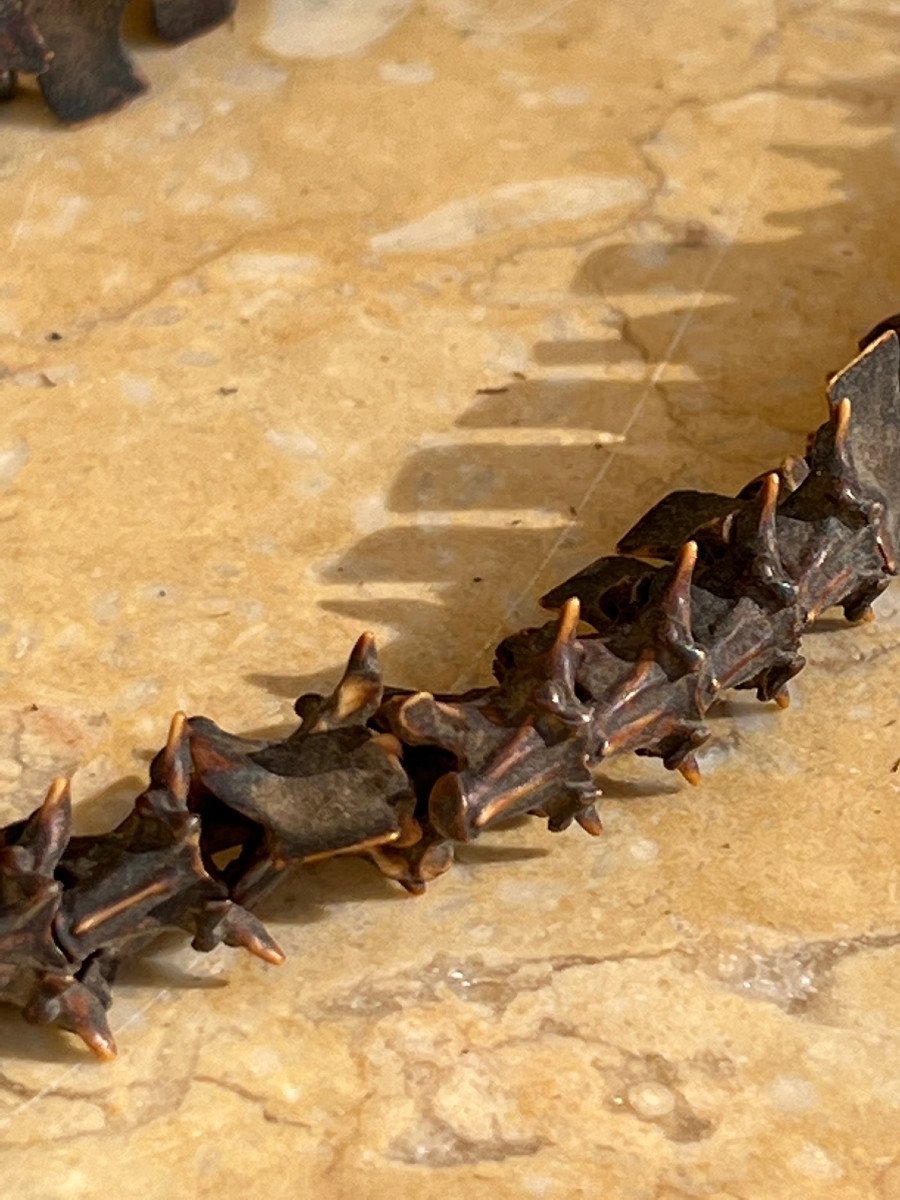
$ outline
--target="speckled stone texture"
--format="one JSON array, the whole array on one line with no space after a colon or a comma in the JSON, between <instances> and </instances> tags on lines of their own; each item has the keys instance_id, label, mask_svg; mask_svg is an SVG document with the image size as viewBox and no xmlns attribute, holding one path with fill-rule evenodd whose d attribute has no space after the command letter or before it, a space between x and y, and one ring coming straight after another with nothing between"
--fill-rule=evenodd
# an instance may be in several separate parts
<instances>
[{"instance_id":1,"label":"speckled stone texture","mask_svg":"<svg viewBox=\"0 0 900 1200\"><path fill-rule=\"evenodd\" d=\"M159 50L132 25L132 50L155 84L149 96L111 118L66 131L28 93L0 110L0 562L0 818L30 810L55 772L73 772L80 828L103 829L122 813L179 706L243 731L285 727L297 692L332 678L358 631L375 629L391 681L438 690L484 680L495 641L539 616L533 598L611 545L642 511L672 486L732 489L802 443L824 412L823 377L852 356L855 336L900 304L896 209L897 27L889 5L853 2L510 0L243 0L233 25L177 50ZM330 862L291 876L260 912L291 957L279 970L226 953L197 957L176 939L129 968L112 1014L120 1060L97 1066L70 1039L0 1012L0 1171L15 1200L323 1197L507 1200L898 1200L900 1196L900 861L897 686L900 592L886 593L873 626L812 633L788 713L737 698L719 708L698 791L649 762L615 761L605 775L600 842L526 822L462 851L460 866L413 902L359 861Z\"/></svg>"}]
</instances>

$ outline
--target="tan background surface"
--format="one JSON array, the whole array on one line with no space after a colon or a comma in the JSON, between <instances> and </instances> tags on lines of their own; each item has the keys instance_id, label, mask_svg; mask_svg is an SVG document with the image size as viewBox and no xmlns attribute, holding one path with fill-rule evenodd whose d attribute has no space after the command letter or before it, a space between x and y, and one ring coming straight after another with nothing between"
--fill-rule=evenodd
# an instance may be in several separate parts
<instances>
[{"instance_id":1,"label":"tan background surface","mask_svg":"<svg viewBox=\"0 0 900 1200\"><path fill-rule=\"evenodd\" d=\"M888 3L740 0L330 0L243 0L235 25L179 50L161 50L135 28L134 52L153 83L149 96L114 117L66 131L28 94L0 111L0 561L0 817L30 810L53 772L74 770L81 827L102 828L122 812L177 706L243 731L285 724L297 692L331 677L361 627L376 630L392 681L436 689L484 680L495 640L539 615L532 598L596 554L671 485L733 488L792 449L821 417L823 376L852 355L855 336L899 304L896 20ZM410 902L361 863L328 864L292 877L262 912L291 957L279 971L228 953L202 958L177 945L129 969L112 1014L121 1058L96 1066L65 1035L26 1028L12 1010L0 1013L0 1161L6 1193L20 1200L92 1197L474 1197L630 1200L899 1200L900 1052L896 681L900 596L887 594L875 626L808 637L809 664L786 715L742 700L723 707L697 792L651 763L615 762L609 773L602 842L526 824L480 843L421 900Z\"/></svg>"}]
</instances>

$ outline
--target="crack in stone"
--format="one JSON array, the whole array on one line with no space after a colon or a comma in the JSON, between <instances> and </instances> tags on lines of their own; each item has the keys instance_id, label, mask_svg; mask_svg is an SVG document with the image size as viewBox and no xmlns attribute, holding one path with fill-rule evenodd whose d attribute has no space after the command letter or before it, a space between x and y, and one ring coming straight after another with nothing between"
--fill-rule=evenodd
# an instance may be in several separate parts
<instances>
[{"instance_id":1,"label":"crack in stone","mask_svg":"<svg viewBox=\"0 0 900 1200\"><path fill-rule=\"evenodd\" d=\"M150 1078L135 1079L125 1084L120 1091L114 1086L93 1092L84 1092L61 1085L62 1080L70 1078L79 1067L71 1067L62 1074L59 1083L36 1087L28 1086L0 1072L0 1092L4 1091L20 1100L20 1104L6 1113L0 1113L0 1129L6 1127L27 1108L46 1099L58 1099L95 1106L103 1115L103 1129L69 1130L56 1124L44 1128L32 1139L14 1144L14 1153L33 1143L68 1143L90 1138L117 1136L149 1124L158 1119L177 1112L188 1093L193 1072L199 1056L199 1037L179 1046L177 1056L166 1046L159 1055L160 1061ZM146 1093L147 1101L137 1100L135 1109L125 1110L121 1101L122 1095L131 1096L137 1093ZM172 1074L171 1063L177 1063L182 1068L178 1074Z\"/></svg>"},{"instance_id":2,"label":"crack in stone","mask_svg":"<svg viewBox=\"0 0 900 1200\"><path fill-rule=\"evenodd\" d=\"M423 1122L407 1135L394 1141L388 1153L389 1158L415 1166L448 1167L486 1162L501 1162L511 1158L534 1156L549 1144L548 1140L537 1136L523 1139L503 1138L498 1132L496 1136L484 1139L475 1139L462 1136L448 1124L432 1114L428 1114Z\"/></svg>"},{"instance_id":3,"label":"crack in stone","mask_svg":"<svg viewBox=\"0 0 900 1200\"><path fill-rule=\"evenodd\" d=\"M437 1003L448 993L467 1002L484 1005L499 1017L520 993L537 991L551 985L554 975L576 968L624 962L661 960L683 948L677 944L644 953L623 951L606 955L573 955L527 958L507 963L487 963L480 957L459 958L446 954L436 955L415 974L395 974L383 982L371 983L364 981L319 1003L317 1012L313 1010L313 1019L332 1019L346 1017L378 1017L410 1008Z\"/></svg>"},{"instance_id":4,"label":"crack in stone","mask_svg":"<svg viewBox=\"0 0 900 1200\"><path fill-rule=\"evenodd\" d=\"M655 1125L668 1140L678 1143L690 1143L705 1140L715 1134L719 1121L699 1114L686 1097L684 1089L689 1082L684 1076L694 1074L719 1087L734 1091L736 1068L731 1058L708 1051L698 1053L678 1064L655 1052L639 1053L594 1033L587 1033L567 1022L546 1016L540 1023L539 1033L603 1048L615 1061L595 1057L590 1065L602 1075L615 1075L615 1081L610 1083L605 1108L616 1115L629 1115L643 1123ZM523 1039L510 1039L504 1046Z\"/></svg>"},{"instance_id":5,"label":"crack in stone","mask_svg":"<svg viewBox=\"0 0 900 1200\"><path fill-rule=\"evenodd\" d=\"M74 773L80 762L89 756L107 723L105 714L60 703L52 703L45 705L19 705L0 709L0 821L14 821L27 815L39 802L54 775Z\"/></svg>"},{"instance_id":6,"label":"crack in stone","mask_svg":"<svg viewBox=\"0 0 900 1200\"><path fill-rule=\"evenodd\" d=\"M892 948L900 944L900 932L890 932L791 944L773 952L762 952L749 945L726 949L720 945L707 960L704 967L713 978L739 994L774 1004L790 1015L813 1015L816 1007L826 994L834 967L844 959L867 950Z\"/></svg>"},{"instance_id":7,"label":"crack in stone","mask_svg":"<svg viewBox=\"0 0 900 1200\"><path fill-rule=\"evenodd\" d=\"M7 1127L23 1107L46 1097L51 1096L72 1102L84 1104L97 1110L101 1113L105 1129L117 1110L109 1095L109 1089L94 1093L85 1093L73 1089L37 1087L27 1085L10 1077L4 1072L0 1072L0 1093L5 1093L22 1102L5 1114L0 1108L0 1131ZM61 1133L55 1136L44 1130L40 1140L69 1141L88 1136L96 1136L98 1130L88 1130L71 1133ZM22 1148L21 1142L18 1148Z\"/></svg>"},{"instance_id":8,"label":"crack in stone","mask_svg":"<svg viewBox=\"0 0 900 1200\"><path fill-rule=\"evenodd\" d=\"M263 1120L273 1124L310 1130L314 1128L312 1123L274 1113L268 1106L272 1102L272 1097L257 1093L242 1085L219 1077L203 1073L197 1073L192 1076L190 1082L204 1083L221 1089L258 1106Z\"/></svg>"},{"instance_id":9,"label":"crack in stone","mask_svg":"<svg viewBox=\"0 0 900 1200\"><path fill-rule=\"evenodd\" d=\"M643 1123L655 1125L666 1138L672 1142L686 1144L705 1140L714 1134L718 1122L699 1114L688 1101L683 1090L682 1068L658 1053L637 1054L615 1047L624 1058L619 1067L620 1077L616 1088L607 1100L607 1109L618 1114L628 1113Z\"/></svg>"},{"instance_id":10,"label":"crack in stone","mask_svg":"<svg viewBox=\"0 0 900 1200\"><path fill-rule=\"evenodd\" d=\"M502 1134L498 1114L490 1114L491 1136L480 1137L462 1132L437 1113L435 1098L443 1076L432 1062L420 1060L408 1060L402 1065L407 1094L417 1103L418 1118L403 1135L394 1139L387 1151L387 1157L413 1166L450 1167L486 1162L500 1162L512 1158L533 1156L550 1143L548 1138L538 1135L515 1137ZM484 1103L490 1104L493 1094L485 1094Z\"/></svg>"}]
</instances>

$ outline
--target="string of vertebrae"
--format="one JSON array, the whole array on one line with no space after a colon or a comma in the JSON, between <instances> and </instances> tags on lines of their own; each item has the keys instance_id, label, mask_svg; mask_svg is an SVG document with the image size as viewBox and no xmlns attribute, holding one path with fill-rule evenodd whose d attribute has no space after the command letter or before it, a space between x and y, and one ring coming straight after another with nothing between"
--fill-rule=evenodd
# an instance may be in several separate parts
<instances>
[{"instance_id":1,"label":"string of vertebrae","mask_svg":"<svg viewBox=\"0 0 900 1200\"><path fill-rule=\"evenodd\" d=\"M69 784L58 778L33 815L0 830L0 998L20 1005L27 1020L72 1030L103 1058L116 1053L106 1016L117 965L165 929L185 929L199 951L225 942L278 964L284 955L250 910L288 866L342 854L364 854L386 875L416 894L451 865L454 845L525 812L541 816L555 832L575 822L592 835L600 834L595 769L610 756L627 752L656 756L694 783L700 779L695 752L708 736L703 717L724 688L754 688L759 699L787 706L789 681L805 664L798 651L802 631L826 609L840 605L849 621L863 621L897 567L894 550L900 531L900 344L889 323L829 385L830 417L810 439L806 454L751 482L737 497L679 491L663 499L621 540L618 555L600 559L544 597L543 605L559 611L555 623L513 634L496 649L494 685L451 696L384 688L372 635L361 636L332 695L305 695L296 702L301 727L283 741L272 743L230 735L206 718L175 715L166 745L151 764L149 785L120 826L99 836L71 836ZM579 635L582 620L594 631Z\"/></svg>"}]
</instances>

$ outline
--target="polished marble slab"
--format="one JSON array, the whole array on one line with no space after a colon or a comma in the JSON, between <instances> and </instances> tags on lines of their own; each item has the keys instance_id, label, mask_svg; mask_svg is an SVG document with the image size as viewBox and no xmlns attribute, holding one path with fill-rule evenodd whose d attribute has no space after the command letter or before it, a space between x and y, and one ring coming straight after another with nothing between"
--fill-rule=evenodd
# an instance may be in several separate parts
<instances>
[{"instance_id":1,"label":"polished marble slab","mask_svg":"<svg viewBox=\"0 0 900 1200\"><path fill-rule=\"evenodd\" d=\"M153 91L116 116L64 130L29 93L0 111L0 562L0 813L27 812L54 773L72 770L81 828L102 829L125 809L175 708L204 713L237 730L286 727L298 692L331 679L360 629L376 631L391 681L438 690L484 680L498 638L540 615L533 598L597 554L672 485L732 489L801 444L824 411L823 377L853 355L855 337L898 304L896 15L888 4L557 0L243 0L233 25L172 52L133 34ZM359 862L326 863L290 877L262 911L290 958L277 971L232 953L197 956L176 940L128 970L113 1012L120 1059L98 1066L67 1038L0 1013L0 1161L7 1190L18 1199L351 1196L661 1200L899 1200L900 1073L897 663L900 595L887 593L873 625L814 634L787 714L739 699L722 706L696 791L651 762L613 762L604 784L603 839L549 835L534 821L463 850L458 868L412 902Z\"/></svg>"}]
</instances>

